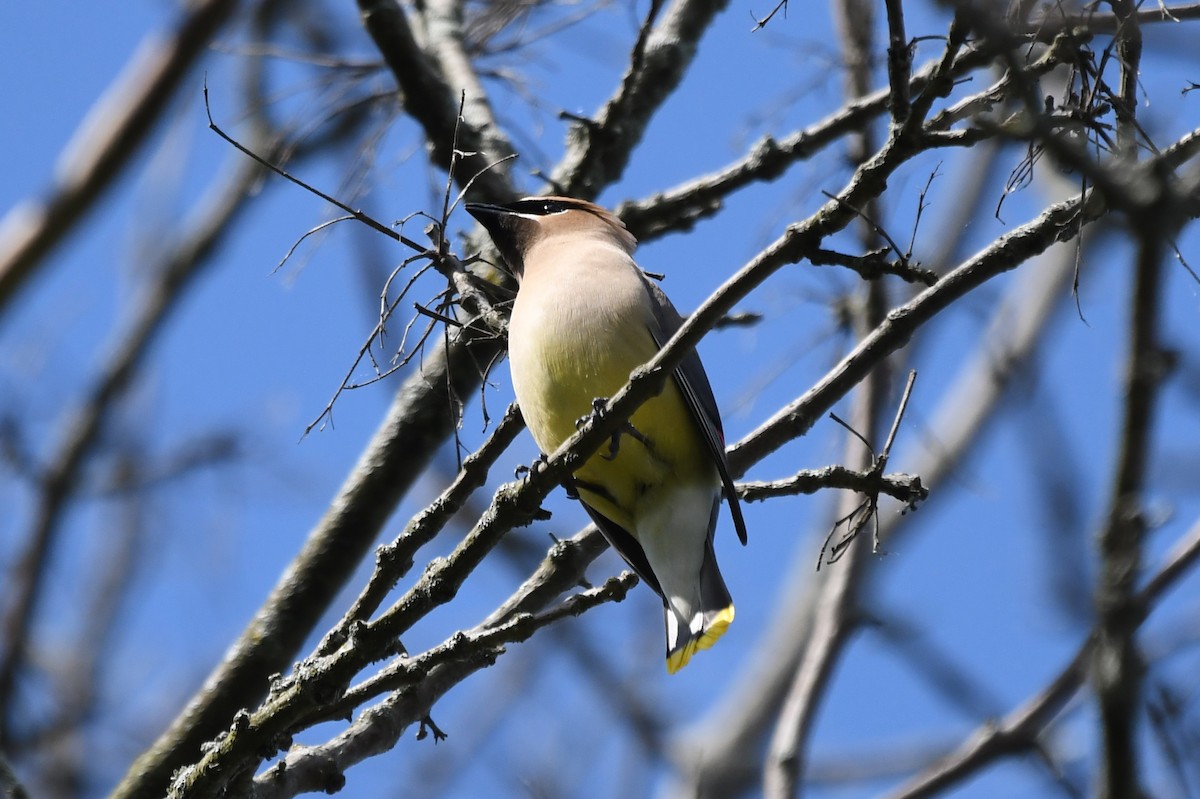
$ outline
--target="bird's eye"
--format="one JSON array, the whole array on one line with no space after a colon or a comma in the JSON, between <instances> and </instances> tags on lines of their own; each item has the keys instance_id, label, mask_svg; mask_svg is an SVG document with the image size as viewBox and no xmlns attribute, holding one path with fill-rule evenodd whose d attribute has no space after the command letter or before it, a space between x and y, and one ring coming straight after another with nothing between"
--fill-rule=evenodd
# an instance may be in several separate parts
<instances>
[{"instance_id":1,"label":"bird's eye","mask_svg":"<svg viewBox=\"0 0 1200 799\"><path fill-rule=\"evenodd\" d=\"M566 212L571 206L563 201L551 199L531 200L521 200L509 207L515 212L541 216L546 216Z\"/></svg>"}]
</instances>

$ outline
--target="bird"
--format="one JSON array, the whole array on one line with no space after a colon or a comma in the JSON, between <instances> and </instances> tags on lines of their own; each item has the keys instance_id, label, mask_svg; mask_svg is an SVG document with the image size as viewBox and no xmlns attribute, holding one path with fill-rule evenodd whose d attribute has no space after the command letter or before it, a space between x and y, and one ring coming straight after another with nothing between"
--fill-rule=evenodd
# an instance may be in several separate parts
<instances>
[{"instance_id":1,"label":"bird","mask_svg":"<svg viewBox=\"0 0 1200 799\"><path fill-rule=\"evenodd\" d=\"M537 196L506 204L467 203L466 210L486 229L518 286L509 321L508 352L513 389L528 428L542 453L552 453L577 430L579 423L628 382L631 371L652 359L684 321L667 296L632 259L638 242L618 217L592 202L560 196ZM746 527L726 457L723 429L711 385L696 351L690 350L659 394L642 404L613 438L582 464L565 483L569 494L578 498L602 534L645 584L658 594L664 605L667 672L674 674L723 635L734 618L734 605L715 558L713 541L723 490L739 539L746 544Z\"/></svg>"}]
</instances>

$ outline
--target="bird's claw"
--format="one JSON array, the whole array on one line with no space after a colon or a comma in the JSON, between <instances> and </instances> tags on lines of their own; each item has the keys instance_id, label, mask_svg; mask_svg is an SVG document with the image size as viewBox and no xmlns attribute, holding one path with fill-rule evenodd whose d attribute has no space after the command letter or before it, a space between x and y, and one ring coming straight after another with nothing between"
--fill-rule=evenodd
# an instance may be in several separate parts
<instances>
[{"instance_id":1,"label":"bird's claw","mask_svg":"<svg viewBox=\"0 0 1200 799\"><path fill-rule=\"evenodd\" d=\"M619 451L620 439L622 435L628 435L643 445L647 450L651 450L652 446L650 440L636 429L630 422L626 422L612 437L609 443L608 452L600 456L605 460L612 461L617 455Z\"/></svg>"},{"instance_id":2,"label":"bird's claw","mask_svg":"<svg viewBox=\"0 0 1200 799\"><path fill-rule=\"evenodd\" d=\"M527 478L545 469L548 463L548 458L544 453L540 453L531 465L518 465L514 471L514 476L518 479Z\"/></svg>"},{"instance_id":3,"label":"bird's claw","mask_svg":"<svg viewBox=\"0 0 1200 799\"><path fill-rule=\"evenodd\" d=\"M651 443L648 438L639 432L628 420L619 430L612 435L606 452L600 454L601 458L608 461L614 460L619 452L621 435L628 435L644 445L647 449L651 449ZM575 424L576 430L580 429L589 421L594 418L598 418L607 408L608 399L599 397L592 400L592 409L589 414L578 418Z\"/></svg>"},{"instance_id":4,"label":"bird's claw","mask_svg":"<svg viewBox=\"0 0 1200 799\"><path fill-rule=\"evenodd\" d=\"M594 418L598 418L606 408L608 400L600 397L592 399L592 409L589 414L579 417L574 424L577 431L583 427L587 422Z\"/></svg>"}]
</instances>

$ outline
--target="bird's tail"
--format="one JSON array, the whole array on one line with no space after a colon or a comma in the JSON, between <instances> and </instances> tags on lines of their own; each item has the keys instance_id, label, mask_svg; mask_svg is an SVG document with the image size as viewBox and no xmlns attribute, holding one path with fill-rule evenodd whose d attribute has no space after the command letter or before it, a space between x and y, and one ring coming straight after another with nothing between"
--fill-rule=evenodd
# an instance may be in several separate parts
<instances>
[{"instance_id":1,"label":"bird's tail","mask_svg":"<svg viewBox=\"0 0 1200 799\"><path fill-rule=\"evenodd\" d=\"M665 614L667 637L667 669L672 675L683 668L698 650L709 648L723 635L734 618L735 612L731 597L718 568L710 536L706 544L706 550L699 577L698 595L699 605L695 606L694 602L681 602L679 597L672 597L665 600Z\"/></svg>"}]
</instances>

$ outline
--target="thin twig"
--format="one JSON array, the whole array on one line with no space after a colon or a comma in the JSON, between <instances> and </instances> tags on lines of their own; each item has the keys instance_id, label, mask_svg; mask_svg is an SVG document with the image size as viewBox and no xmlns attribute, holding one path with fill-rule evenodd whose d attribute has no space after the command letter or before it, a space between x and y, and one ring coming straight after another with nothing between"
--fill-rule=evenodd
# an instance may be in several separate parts
<instances>
[{"instance_id":1,"label":"thin twig","mask_svg":"<svg viewBox=\"0 0 1200 799\"><path fill-rule=\"evenodd\" d=\"M354 209L337 199L325 193L291 174L286 170L243 145L229 135L214 122L211 110L206 75L203 84L203 97L209 128L225 141L259 164L343 211L350 217L421 254L427 249L359 210Z\"/></svg>"}]
</instances>

